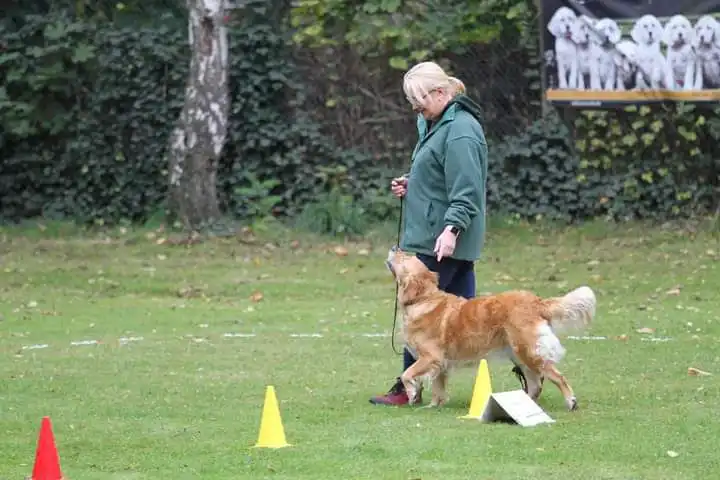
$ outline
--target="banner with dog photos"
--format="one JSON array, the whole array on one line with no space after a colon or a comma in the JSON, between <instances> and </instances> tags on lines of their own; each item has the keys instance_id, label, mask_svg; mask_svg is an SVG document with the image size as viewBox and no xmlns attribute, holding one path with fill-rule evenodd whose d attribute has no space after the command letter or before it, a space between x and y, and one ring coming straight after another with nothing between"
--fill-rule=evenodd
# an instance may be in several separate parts
<instances>
[{"instance_id":1,"label":"banner with dog photos","mask_svg":"<svg viewBox=\"0 0 720 480\"><path fill-rule=\"evenodd\" d=\"M720 102L720 0L541 0L541 14L543 27L545 96L550 103L565 106L610 108L629 105L674 101L685 102Z\"/></svg>"}]
</instances>

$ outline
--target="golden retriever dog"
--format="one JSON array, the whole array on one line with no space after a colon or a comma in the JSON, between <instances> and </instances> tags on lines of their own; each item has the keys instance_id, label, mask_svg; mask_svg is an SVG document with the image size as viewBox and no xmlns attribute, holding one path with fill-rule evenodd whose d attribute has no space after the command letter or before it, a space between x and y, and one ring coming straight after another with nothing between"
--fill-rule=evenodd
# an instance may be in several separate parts
<instances>
[{"instance_id":1,"label":"golden retriever dog","mask_svg":"<svg viewBox=\"0 0 720 480\"><path fill-rule=\"evenodd\" d=\"M515 290L469 299L449 294L439 289L437 274L431 271L416 257L393 247L390 251L386 263L398 286L398 305L402 315L405 341L415 354L416 362L400 375L411 404L416 404L424 377L431 381L432 399L429 407L442 406L449 398L446 389L449 371L453 367L475 364L492 354L499 353L508 358L521 370L526 382L524 389L535 401L539 397L545 376L557 386L564 397L567 408L574 411L577 407L577 400L571 387L556 366L565 355L565 350L555 332L566 329L581 329L590 325L595 315L596 299L592 288L582 286L561 297L543 299L529 291Z\"/></svg>"}]
</instances>

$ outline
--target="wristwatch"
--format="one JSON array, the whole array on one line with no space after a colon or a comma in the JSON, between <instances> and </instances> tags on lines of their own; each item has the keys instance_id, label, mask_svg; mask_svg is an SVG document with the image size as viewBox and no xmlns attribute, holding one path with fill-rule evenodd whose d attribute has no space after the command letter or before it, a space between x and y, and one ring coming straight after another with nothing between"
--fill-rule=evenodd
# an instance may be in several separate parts
<instances>
[{"instance_id":1,"label":"wristwatch","mask_svg":"<svg viewBox=\"0 0 720 480\"><path fill-rule=\"evenodd\" d=\"M450 232L457 236L460 232L460 230L457 226L451 225L450 228Z\"/></svg>"}]
</instances>

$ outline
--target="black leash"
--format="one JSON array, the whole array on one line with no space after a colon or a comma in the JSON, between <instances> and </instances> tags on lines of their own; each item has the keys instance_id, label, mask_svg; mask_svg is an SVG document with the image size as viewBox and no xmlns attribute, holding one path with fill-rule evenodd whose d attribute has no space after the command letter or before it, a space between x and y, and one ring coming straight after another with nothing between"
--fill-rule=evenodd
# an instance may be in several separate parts
<instances>
[{"instance_id":1,"label":"black leash","mask_svg":"<svg viewBox=\"0 0 720 480\"><path fill-rule=\"evenodd\" d=\"M398 355L400 355L404 352L396 350L395 341L395 336L397 316L398 304L398 299L399 287L397 282L395 282L396 286L394 307L392 332L391 339L391 344L393 351ZM399 248L401 234L402 222L403 206L403 202L404 198L400 196L400 213L398 223L397 241L396 245Z\"/></svg>"}]
</instances>

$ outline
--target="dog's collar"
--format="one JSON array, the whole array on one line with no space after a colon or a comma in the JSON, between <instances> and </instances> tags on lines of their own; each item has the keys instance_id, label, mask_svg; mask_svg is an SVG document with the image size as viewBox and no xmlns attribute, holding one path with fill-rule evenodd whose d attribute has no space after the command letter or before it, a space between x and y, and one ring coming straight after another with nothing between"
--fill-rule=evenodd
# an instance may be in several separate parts
<instances>
[{"instance_id":1,"label":"dog's collar","mask_svg":"<svg viewBox=\"0 0 720 480\"><path fill-rule=\"evenodd\" d=\"M425 300L427 298L423 297L418 297L410 301L399 301L399 304L404 308L417 304Z\"/></svg>"}]
</instances>

